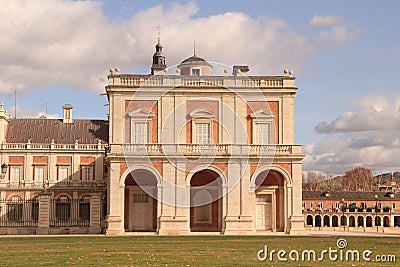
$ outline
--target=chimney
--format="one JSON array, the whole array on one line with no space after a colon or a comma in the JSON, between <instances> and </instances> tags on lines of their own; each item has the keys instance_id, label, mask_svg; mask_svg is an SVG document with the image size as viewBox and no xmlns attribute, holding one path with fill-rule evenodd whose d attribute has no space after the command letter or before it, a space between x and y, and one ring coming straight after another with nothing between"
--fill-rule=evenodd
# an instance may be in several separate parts
<instances>
[{"instance_id":1,"label":"chimney","mask_svg":"<svg viewBox=\"0 0 400 267\"><path fill-rule=\"evenodd\" d=\"M4 104L2 103L0 103L0 143L6 142L5 141L6 135L8 123L9 123L11 116L12 115L8 114L6 110L4 110Z\"/></svg>"},{"instance_id":2,"label":"chimney","mask_svg":"<svg viewBox=\"0 0 400 267\"><path fill-rule=\"evenodd\" d=\"M234 76L243 75L247 75L247 74L249 71L249 67L246 65L237 65L233 66L233 74Z\"/></svg>"},{"instance_id":3,"label":"chimney","mask_svg":"<svg viewBox=\"0 0 400 267\"><path fill-rule=\"evenodd\" d=\"M72 116L72 112L73 106L70 104L66 104L62 106L63 110L63 123L73 123Z\"/></svg>"}]
</instances>

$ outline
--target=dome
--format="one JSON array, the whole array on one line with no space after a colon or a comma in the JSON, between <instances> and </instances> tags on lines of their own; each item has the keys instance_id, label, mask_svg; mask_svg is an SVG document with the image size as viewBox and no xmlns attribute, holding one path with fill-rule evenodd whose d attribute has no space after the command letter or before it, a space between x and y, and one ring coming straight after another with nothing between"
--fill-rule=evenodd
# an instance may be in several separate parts
<instances>
[{"instance_id":1,"label":"dome","mask_svg":"<svg viewBox=\"0 0 400 267\"><path fill-rule=\"evenodd\" d=\"M195 55L192 56L182 61L180 65L177 67L184 65L196 65L212 67L206 60L202 58Z\"/></svg>"}]
</instances>

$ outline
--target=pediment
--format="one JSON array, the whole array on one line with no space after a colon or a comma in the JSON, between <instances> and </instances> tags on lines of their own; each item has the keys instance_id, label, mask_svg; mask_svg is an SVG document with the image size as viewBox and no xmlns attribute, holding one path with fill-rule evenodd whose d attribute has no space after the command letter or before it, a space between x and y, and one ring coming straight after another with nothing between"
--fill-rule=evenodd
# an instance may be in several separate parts
<instances>
[{"instance_id":1,"label":"pediment","mask_svg":"<svg viewBox=\"0 0 400 267\"><path fill-rule=\"evenodd\" d=\"M252 118L263 119L273 118L275 117L273 113L269 110L265 109L261 109L263 110L259 110L255 112L250 115Z\"/></svg>"},{"instance_id":2,"label":"pediment","mask_svg":"<svg viewBox=\"0 0 400 267\"><path fill-rule=\"evenodd\" d=\"M204 109L197 109L193 111L188 115L192 118L215 118L215 114L211 111Z\"/></svg>"},{"instance_id":3,"label":"pediment","mask_svg":"<svg viewBox=\"0 0 400 267\"><path fill-rule=\"evenodd\" d=\"M154 117L154 113L146 109L142 108L135 110L130 112L127 114L129 117L140 118L150 118Z\"/></svg>"}]
</instances>

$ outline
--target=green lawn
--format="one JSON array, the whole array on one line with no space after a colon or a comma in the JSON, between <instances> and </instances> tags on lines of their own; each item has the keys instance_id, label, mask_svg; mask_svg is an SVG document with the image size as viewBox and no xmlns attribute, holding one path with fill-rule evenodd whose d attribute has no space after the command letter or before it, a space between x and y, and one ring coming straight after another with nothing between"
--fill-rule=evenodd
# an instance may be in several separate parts
<instances>
[{"instance_id":1,"label":"green lawn","mask_svg":"<svg viewBox=\"0 0 400 267\"><path fill-rule=\"evenodd\" d=\"M300 259L302 250L315 250L318 258L324 249L338 249L336 242L339 237L303 237L283 236L279 237L261 236L208 236L204 237L190 236L171 237L167 236L152 236L138 237L134 236L116 237L94 236L78 236L64 237L51 236L47 237L11 238L4 237L0 238L0 266L60 266L64 265L87 266L143 266L147 265L160 266L293 266L397 266L397 263L388 263L366 262L361 259L360 262L329 261L329 256L325 255L325 262L299 261L278 262L276 252L273 262L267 260L262 262L257 259L257 252L268 244L268 251L284 249L288 252L294 249L300 251ZM367 249L373 251L369 258L374 259L376 255L396 255L396 261L400 262L400 238L392 237L345 237L349 245L341 251L352 250L359 250L360 254Z\"/></svg>"}]
</instances>

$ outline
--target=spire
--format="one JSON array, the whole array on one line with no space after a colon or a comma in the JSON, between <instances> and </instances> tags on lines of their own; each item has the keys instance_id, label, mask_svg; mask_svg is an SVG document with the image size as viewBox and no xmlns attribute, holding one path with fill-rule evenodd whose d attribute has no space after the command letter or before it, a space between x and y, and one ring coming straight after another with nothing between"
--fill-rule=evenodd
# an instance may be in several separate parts
<instances>
[{"instance_id":1,"label":"spire","mask_svg":"<svg viewBox=\"0 0 400 267\"><path fill-rule=\"evenodd\" d=\"M160 32L161 28L162 28L160 24L159 23L156 27L158 32L158 44L162 44L160 42L161 37L160 39Z\"/></svg>"},{"instance_id":2,"label":"spire","mask_svg":"<svg viewBox=\"0 0 400 267\"><path fill-rule=\"evenodd\" d=\"M158 33L157 45L155 46L156 50L153 56L153 61L151 69L151 74L156 74L161 71L167 68L166 64L165 57L162 51L163 46L161 44L160 29L162 28L159 23L156 28Z\"/></svg>"},{"instance_id":3,"label":"spire","mask_svg":"<svg viewBox=\"0 0 400 267\"><path fill-rule=\"evenodd\" d=\"M194 44L193 51L193 55L196 56L196 42L194 38Z\"/></svg>"}]
</instances>

